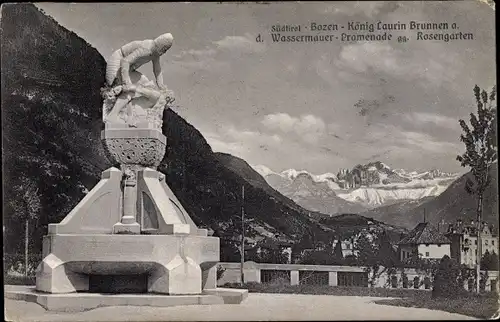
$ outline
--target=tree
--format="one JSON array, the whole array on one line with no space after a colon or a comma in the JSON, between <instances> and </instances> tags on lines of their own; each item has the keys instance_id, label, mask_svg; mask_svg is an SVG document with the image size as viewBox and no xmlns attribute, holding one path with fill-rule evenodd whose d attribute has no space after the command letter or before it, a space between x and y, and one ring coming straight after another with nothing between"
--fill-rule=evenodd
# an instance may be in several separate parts
<instances>
[{"instance_id":1,"label":"tree","mask_svg":"<svg viewBox=\"0 0 500 322\"><path fill-rule=\"evenodd\" d=\"M280 243L276 241L271 239L267 239L264 243L259 243L254 247L255 251L253 255L245 255L246 260L252 260L259 263L288 264L288 254L284 248ZM260 248L260 252L256 251Z\"/></svg>"},{"instance_id":2,"label":"tree","mask_svg":"<svg viewBox=\"0 0 500 322\"><path fill-rule=\"evenodd\" d=\"M303 246L309 245L311 247L303 249L309 249L302 257L299 261L301 264L322 265L343 265L343 258L341 246L341 239L339 236L337 243L332 248L335 238L331 237L328 243L327 241L324 248L319 248L317 243L316 248L312 249L312 245L310 243L310 238L306 235L301 242Z\"/></svg>"},{"instance_id":3,"label":"tree","mask_svg":"<svg viewBox=\"0 0 500 322\"><path fill-rule=\"evenodd\" d=\"M7 202L16 215L16 219L24 226L25 232L25 249L24 253L25 257L24 262L24 270L26 275L31 265L35 267L38 263L35 261L29 259L37 258L29 255L29 250L30 246L29 239L29 220L35 220L36 224L30 226L37 228L38 224L39 214L41 207L41 203L39 189L36 182L32 179L26 178L24 175L19 177L18 185L13 185L12 190L17 194L18 198L8 200ZM16 260L15 256L7 256L6 265L8 270Z\"/></svg>"},{"instance_id":4,"label":"tree","mask_svg":"<svg viewBox=\"0 0 500 322\"><path fill-rule=\"evenodd\" d=\"M438 267L437 271L434 275L434 280L432 292L432 297L435 298L443 297L446 298L453 298L463 293L463 288L459 281L460 269L457 263L450 258L449 256L445 255L441 260Z\"/></svg>"},{"instance_id":5,"label":"tree","mask_svg":"<svg viewBox=\"0 0 500 322\"><path fill-rule=\"evenodd\" d=\"M368 266L374 264L377 252L377 248L373 241L371 241L366 234L362 233L357 239L354 246L354 249L357 254L358 264L364 266Z\"/></svg>"},{"instance_id":6,"label":"tree","mask_svg":"<svg viewBox=\"0 0 500 322\"><path fill-rule=\"evenodd\" d=\"M380 276L385 273L391 275L395 273L397 268L402 266L396 251L393 248L388 235L384 230L377 238L370 238L366 232L361 233L355 243L355 249L357 252L358 265L366 267L366 271L369 276L369 284L373 287Z\"/></svg>"},{"instance_id":7,"label":"tree","mask_svg":"<svg viewBox=\"0 0 500 322\"><path fill-rule=\"evenodd\" d=\"M483 270L492 271L497 271L499 266L499 260L498 256L495 252L491 253L487 250L483 256L481 260L481 266Z\"/></svg>"},{"instance_id":8,"label":"tree","mask_svg":"<svg viewBox=\"0 0 500 322\"><path fill-rule=\"evenodd\" d=\"M390 268L399 267L401 264L398 254L396 253L391 244L388 234L384 230L379 238L379 245L377 253L377 257L378 261L382 266Z\"/></svg>"},{"instance_id":9,"label":"tree","mask_svg":"<svg viewBox=\"0 0 500 322\"><path fill-rule=\"evenodd\" d=\"M332 260L332 253L325 250L312 250L314 251L307 252L300 261L300 264L313 265L333 265Z\"/></svg>"},{"instance_id":10,"label":"tree","mask_svg":"<svg viewBox=\"0 0 500 322\"><path fill-rule=\"evenodd\" d=\"M225 272L225 268L221 266L217 266L217 274L216 272L217 278L217 282L220 278L221 279Z\"/></svg>"},{"instance_id":11,"label":"tree","mask_svg":"<svg viewBox=\"0 0 500 322\"><path fill-rule=\"evenodd\" d=\"M458 120L463 131L461 135L460 140L465 144L466 150L464 154L457 156L457 160L461 163L461 166L470 168L472 175L466 182L466 191L471 194L477 196L477 217L478 247L476 273L478 277L480 273L481 249L481 224L483 201L483 195L491 180L489 173L489 168L497 159L496 132L496 87L493 88L489 95L485 90L482 90L476 85L473 90L477 106L477 116L473 113L470 114L470 121L471 127L462 119ZM479 278L477 281L476 286L478 294L480 291Z\"/></svg>"},{"instance_id":12,"label":"tree","mask_svg":"<svg viewBox=\"0 0 500 322\"><path fill-rule=\"evenodd\" d=\"M312 231L306 231L301 237L298 243L294 243L292 246L292 261L295 262L301 261L304 254L304 251L309 250L315 249L314 236Z\"/></svg>"},{"instance_id":13,"label":"tree","mask_svg":"<svg viewBox=\"0 0 500 322\"><path fill-rule=\"evenodd\" d=\"M348 256L347 254L343 261L344 265L349 266L354 266L356 265L358 261L355 255L349 254Z\"/></svg>"},{"instance_id":14,"label":"tree","mask_svg":"<svg viewBox=\"0 0 500 322\"><path fill-rule=\"evenodd\" d=\"M361 233L356 240L354 249L357 253L357 264L361 266L365 266L365 270L368 274L370 287L374 287L377 280L386 270L386 267L379 273L380 266L381 266L377 258L378 253L378 249L376 245L375 241L371 241L368 237L366 233Z\"/></svg>"}]
</instances>

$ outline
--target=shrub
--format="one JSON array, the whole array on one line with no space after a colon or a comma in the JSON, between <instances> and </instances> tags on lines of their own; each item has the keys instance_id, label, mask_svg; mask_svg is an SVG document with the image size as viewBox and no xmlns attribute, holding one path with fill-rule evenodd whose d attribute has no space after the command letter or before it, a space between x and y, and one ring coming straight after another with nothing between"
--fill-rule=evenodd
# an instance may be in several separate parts
<instances>
[{"instance_id":1,"label":"shrub","mask_svg":"<svg viewBox=\"0 0 500 322\"><path fill-rule=\"evenodd\" d=\"M27 276L29 277L23 276L7 275L5 276L4 277L4 284L7 285L34 285L36 284L36 280L34 276Z\"/></svg>"},{"instance_id":2,"label":"shrub","mask_svg":"<svg viewBox=\"0 0 500 322\"><path fill-rule=\"evenodd\" d=\"M218 266L217 269L217 280L221 279L225 271L225 268L221 266Z\"/></svg>"},{"instance_id":3,"label":"shrub","mask_svg":"<svg viewBox=\"0 0 500 322\"><path fill-rule=\"evenodd\" d=\"M460 271L460 267L455 261L451 260L449 256L445 255L441 260L439 264L438 268L434 276L434 280L432 292L432 297L435 298L440 297L451 298L455 298L460 296L465 293L463 286L459 283Z\"/></svg>"}]
</instances>

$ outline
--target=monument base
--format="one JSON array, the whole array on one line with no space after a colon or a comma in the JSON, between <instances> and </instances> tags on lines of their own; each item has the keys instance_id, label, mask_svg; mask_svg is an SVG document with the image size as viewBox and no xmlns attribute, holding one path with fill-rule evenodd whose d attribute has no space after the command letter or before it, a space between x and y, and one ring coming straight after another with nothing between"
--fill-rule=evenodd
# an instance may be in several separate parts
<instances>
[{"instance_id":1,"label":"monument base","mask_svg":"<svg viewBox=\"0 0 500 322\"><path fill-rule=\"evenodd\" d=\"M122 234L106 235L60 234L44 236L44 258L37 268L36 279L36 289L41 292L52 293L67 293L92 291L92 285L99 284L125 284L136 285L135 289L142 289L149 293L156 293L174 295L201 295L203 289L216 289L216 265L219 260L219 239L215 237L209 237L189 235L138 235ZM110 292L121 292L115 288ZM74 249L80 250L75 253Z\"/></svg>"},{"instance_id":2,"label":"monument base","mask_svg":"<svg viewBox=\"0 0 500 322\"><path fill-rule=\"evenodd\" d=\"M70 312L78 312L90 310L100 307L123 306L142 306L165 307L187 305L239 304L248 297L248 290L220 288L204 291L199 295L179 295L141 294L113 294L91 293L77 293L55 294L45 293L36 291L34 286L28 286L6 285L4 291L4 297L9 299L37 303L49 311Z\"/></svg>"},{"instance_id":3,"label":"monument base","mask_svg":"<svg viewBox=\"0 0 500 322\"><path fill-rule=\"evenodd\" d=\"M113 227L113 233L116 234L140 234L141 232L141 228L139 224L137 223L132 223L128 224L119 222L120 223L116 223Z\"/></svg>"}]
</instances>

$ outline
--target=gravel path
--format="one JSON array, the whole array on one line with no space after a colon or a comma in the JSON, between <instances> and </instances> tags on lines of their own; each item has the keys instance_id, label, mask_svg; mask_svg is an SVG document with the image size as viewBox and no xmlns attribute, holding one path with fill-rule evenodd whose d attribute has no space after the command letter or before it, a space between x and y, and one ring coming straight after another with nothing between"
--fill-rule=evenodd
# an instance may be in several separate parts
<instances>
[{"instance_id":1,"label":"gravel path","mask_svg":"<svg viewBox=\"0 0 500 322\"><path fill-rule=\"evenodd\" d=\"M410 308L379 305L372 302L383 298L316 295L273 294L265 294L251 293L243 303L238 305L204 305L161 308L147 307L114 307L98 308L90 311L75 313L55 313L49 312L37 304L5 299L5 309L7 321L169 321L202 321L206 320L215 321L259 320L404 320L457 320L466 319L473 320L474 318L456 314L440 311L417 308Z\"/></svg>"}]
</instances>

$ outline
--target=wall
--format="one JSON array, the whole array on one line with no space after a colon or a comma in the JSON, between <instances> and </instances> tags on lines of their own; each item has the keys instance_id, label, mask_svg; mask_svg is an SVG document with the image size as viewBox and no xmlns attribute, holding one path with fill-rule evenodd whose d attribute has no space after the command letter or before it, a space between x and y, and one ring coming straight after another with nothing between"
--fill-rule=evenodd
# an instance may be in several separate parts
<instances>
[{"instance_id":1,"label":"wall","mask_svg":"<svg viewBox=\"0 0 500 322\"><path fill-rule=\"evenodd\" d=\"M345 266L315 265L281 264L269 264L250 262L245 262L244 267L244 278L246 283L250 282L261 283L261 270L289 272L291 286L300 284L300 274L312 272L328 272L328 279L324 281L325 285L335 286L339 285L339 280L338 276L340 272L361 273L365 273L365 267ZM404 288L404 276L406 275L408 281L406 288L415 290L414 279L418 277L417 289L426 289L430 291L432 288L432 275L406 267L402 273L399 269L392 277L385 273L378 278L374 286L385 288ZM221 278L217 282L217 286L222 286L227 283L240 283L240 263L219 263L219 266L223 267L225 271ZM490 290L495 288L494 282L499 282L499 273L491 270L488 274L488 279L486 285L486 290ZM424 281L428 278L427 282L428 287L427 289ZM467 281L463 285L467 290ZM393 278L395 285L391 284Z\"/></svg>"},{"instance_id":2,"label":"wall","mask_svg":"<svg viewBox=\"0 0 500 322\"><path fill-rule=\"evenodd\" d=\"M439 245L435 244L421 244L419 245L418 246L418 253L421 254L422 258L426 259L427 258L441 259L444 255L446 255L450 256L450 244L443 244ZM428 252L430 256L426 256L426 252Z\"/></svg>"},{"instance_id":3,"label":"wall","mask_svg":"<svg viewBox=\"0 0 500 322\"><path fill-rule=\"evenodd\" d=\"M282 264L273 264L249 262L244 262L244 282L261 282L261 270L274 271L289 271L293 283L298 284L298 280L300 272L328 272L331 279L330 285L337 285L337 272L347 272L364 273L364 267L342 266L316 265ZM219 263L219 265L225 269L224 273L217 283L219 285L223 285L227 283L240 283L241 279L240 267L240 263Z\"/></svg>"},{"instance_id":4,"label":"wall","mask_svg":"<svg viewBox=\"0 0 500 322\"><path fill-rule=\"evenodd\" d=\"M412 254L416 251L416 247L415 246L405 245L401 245L400 248L400 260L404 260L407 258L411 257ZM406 253L406 255L403 254Z\"/></svg>"}]
</instances>

